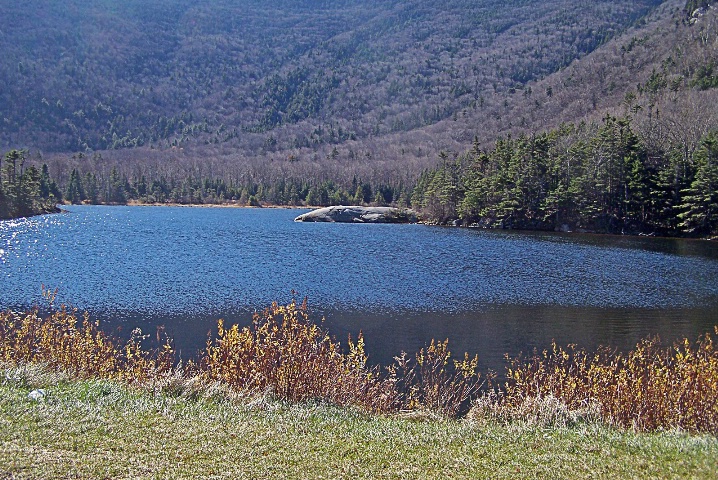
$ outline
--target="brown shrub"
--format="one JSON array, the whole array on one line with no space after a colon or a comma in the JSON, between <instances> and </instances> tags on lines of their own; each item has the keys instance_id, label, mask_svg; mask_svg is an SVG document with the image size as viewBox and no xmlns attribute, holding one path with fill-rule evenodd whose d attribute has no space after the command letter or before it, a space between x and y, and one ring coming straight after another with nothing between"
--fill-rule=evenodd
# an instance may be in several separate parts
<instances>
[{"instance_id":1,"label":"brown shrub","mask_svg":"<svg viewBox=\"0 0 718 480\"><path fill-rule=\"evenodd\" d=\"M64 307L44 317L35 310L23 313L0 312L0 362L4 365L41 364L73 376L109 378L156 387L160 390L188 396L206 396L204 391L220 392L227 388L239 393L254 395L267 392L290 401L322 400L342 405L354 405L378 412L421 410L452 416L463 414L467 403L478 395L480 386L476 357L452 361L447 342L433 342L412 358L403 353L384 373L377 367L368 367L361 333L355 342L349 339L346 352L326 331L310 321L306 306L293 303L285 306L274 305L254 317L253 326L225 328L220 321L218 337L210 341L200 358L183 369L174 365L174 353L169 341L153 352L141 348L144 337L138 329L120 346L110 338L86 314L81 317ZM710 333L691 344L687 339L664 348L657 338L645 339L625 355L603 347L592 354L571 344L565 349L553 344L551 349L526 359L520 357L510 360L505 385L492 385L499 393L483 397L476 408L500 418L534 418L541 422L563 424L597 416L606 423L642 431L677 428L699 432L718 433L718 356Z\"/></svg>"},{"instance_id":2,"label":"brown shrub","mask_svg":"<svg viewBox=\"0 0 718 480\"><path fill-rule=\"evenodd\" d=\"M174 365L174 353L169 341L153 353L142 349L141 343L146 338L137 328L123 347L119 347L85 314L80 321L75 312L64 308L43 317L35 310L20 314L9 311L0 313L0 362L6 365L41 364L77 377L113 378L136 383L170 394L194 397L211 396L227 388L244 395L269 394L292 401L322 400L342 405L355 405L377 412L421 409L455 417L478 390L477 357L451 362L447 342L433 342L411 359L405 353L383 374L379 366L368 367L361 332L355 342L348 338L347 351L324 330L310 321L305 302L299 306L293 302L285 306L274 305L253 317L253 326L241 328L237 325L226 328L220 319L217 338L208 340L207 347L197 360L183 367Z\"/></svg>"},{"instance_id":3,"label":"brown shrub","mask_svg":"<svg viewBox=\"0 0 718 480\"><path fill-rule=\"evenodd\" d=\"M199 371L207 380L224 382L238 390L251 393L270 392L280 398L296 401L319 399L342 405L359 405L374 411L387 412L395 408L398 397L393 379L380 377L377 368L367 368L363 338L360 334L356 342L348 341L349 353L342 353L340 344L329 337L325 331L310 321L305 304L298 306L294 302L285 306L280 306L275 303L261 314L255 314L252 327L240 328L236 325L226 329L220 320L217 340L209 342L198 363Z\"/></svg>"},{"instance_id":4,"label":"brown shrub","mask_svg":"<svg viewBox=\"0 0 718 480\"><path fill-rule=\"evenodd\" d=\"M643 431L677 428L697 432L718 432L718 356L711 335L706 334L693 344L687 338L668 347L662 347L658 338L645 339L638 343L635 349L625 354L603 347L591 354L571 344L565 349L553 344L551 349L526 359L520 358L510 359L507 371L508 380L501 390L496 402L496 411L519 411L534 399L551 397L556 399L570 411L580 411L596 405L604 422L623 427Z\"/></svg>"},{"instance_id":5,"label":"brown shrub","mask_svg":"<svg viewBox=\"0 0 718 480\"><path fill-rule=\"evenodd\" d=\"M440 413L453 417L461 413L468 401L478 393L480 386L480 375L476 372L478 357L470 358L466 352L463 360L450 362L451 353L448 349L448 340L441 342L432 341L429 346L420 350L412 361L403 351L401 356L395 358L395 364L388 367L389 372L399 388L401 407L409 410L421 408Z\"/></svg>"},{"instance_id":6,"label":"brown shrub","mask_svg":"<svg viewBox=\"0 0 718 480\"><path fill-rule=\"evenodd\" d=\"M44 364L51 368L65 371L74 376L89 377L114 378L132 382L142 382L171 370L173 363L173 351L169 343L165 343L161 349L155 352L147 352L142 349L140 343L144 337L139 330L133 331L132 336L123 347L118 347L99 327L99 323L91 322L86 312L80 321L75 312L63 308L42 318L36 310L20 313L8 311L0 312L0 359L3 363L11 365L28 364Z\"/></svg>"}]
</instances>

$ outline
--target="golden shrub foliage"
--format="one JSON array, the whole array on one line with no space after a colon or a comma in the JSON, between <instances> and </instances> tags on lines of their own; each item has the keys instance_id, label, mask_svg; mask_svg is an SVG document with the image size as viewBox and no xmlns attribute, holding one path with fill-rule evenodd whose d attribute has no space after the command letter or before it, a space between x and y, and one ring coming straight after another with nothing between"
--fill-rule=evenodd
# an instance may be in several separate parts
<instances>
[{"instance_id":1,"label":"golden shrub foliage","mask_svg":"<svg viewBox=\"0 0 718 480\"><path fill-rule=\"evenodd\" d=\"M306 303L280 306L276 303L254 317L252 326L226 328L220 320L217 338L210 339L198 359L182 368L176 366L173 349L168 341L154 351L142 349L145 336L135 329L127 342L118 344L99 328L99 324L64 307L43 317L35 310L23 313L0 311L0 363L7 365L39 364L80 377L110 378L140 384L190 385L193 390L220 387L251 395L267 393L292 401L322 400L337 404L359 406L375 412L426 410L450 416L463 415L469 403L481 394L476 357L452 360L447 341L432 343L412 357L404 353L383 371L378 367L368 367L362 334L353 342L350 337L345 348L309 319ZM552 348L528 358L507 359L507 383L498 386L491 376L488 383L495 388L475 403L476 409L494 416L535 418L547 423L573 423L575 418L595 418L617 426L644 431L678 428L695 432L718 433L718 357L711 334L706 334L693 343L685 339L665 348L657 338L644 339L626 354L603 347L592 353L572 345L562 348L553 343ZM561 411L548 411L558 405Z\"/></svg>"},{"instance_id":2,"label":"golden shrub foliage","mask_svg":"<svg viewBox=\"0 0 718 480\"><path fill-rule=\"evenodd\" d=\"M339 343L335 341L320 327L310 321L305 303L299 306L293 302L285 306L274 304L259 315L255 313L252 326L241 328L236 324L226 329L220 320L217 339L208 343L206 350L198 362L200 373L210 380L220 380L241 391L252 393L269 392L279 397L293 401L303 401L317 399L328 401L341 405L359 405L374 411L386 412L394 409L398 396L393 379L380 377L377 368L367 368L363 337L360 333L356 342L348 341L349 352L343 354Z\"/></svg>"},{"instance_id":3,"label":"golden shrub foliage","mask_svg":"<svg viewBox=\"0 0 718 480\"><path fill-rule=\"evenodd\" d=\"M463 359L450 362L451 355L448 346L448 339L443 342L438 342L432 339L431 344L417 353L414 361L404 353L395 359L395 364L388 367L390 378L395 379L399 388L402 407L409 410L419 408L441 413L453 417L469 406L469 401L478 393L480 386L480 376L477 372L478 356L470 358L466 352Z\"/></svg>"},{"instance_id":4,"label":"golden shrub foliage","mask_svg":"<svg viewBox=\"0 0 718 480\"><path fill-rule=\"evenodd\" d=\"M0 313L0 362L11 365L36 363L67 372L74 376L111 378L175 390L190 389L193 396L205 386L209 389L222 385L240 393L251 395L269 393L279 398L295 401L320 400L342 405L359 406L375 412L390 412L422 408L454 417L478 390L477 358L451 362L447 342L433 342L412 359L403 353L396 364L383 371L377 366L369 368L361 332L355 342L349 337L346 350L323 329L309 319L306 302L300 305L293 302L285 306L276 304L255 315L251 326L241 328L237 325L226 328L220 319L217 338L208 340L206 348L195 361L191 361L181 368L175 364L174 352L169 341L154 351L143 350L141 343L146 337L137 329L123 346L117 346L86 313L82 318L65 308L43 317L36 310L20 314L9 311Z\"/></svg>"},{"instance_id":5,"label":"golden shrub foliage","mask_svg":"<svg viewBox=\"0 0 718 480\"><path fill-rule=\"evenodd\" d=\"M551 349L527 359L517 358L510 360L507 370L508 381L504 386L498 400L499 407L508 411L517 410L530 399L552 397L563 403L568 409L579 411L590 406L597 406L601 419L608 423L641 431L680 428L688 431L718 433L718 357L712 336L706 334L693 344L687 338L668 347L662 346L658 337L641 340L629 353L620 353L604 347L592 354L571 344L565 349L553 344Z\"/></svg>"},{"instance_id":6,"label":"golden shrub foliage","mask_svg":"<svg viewBox=\"0 0 718 480\"><path fill-rule=\"evenodd\" d=\"M10 311L0 312L0 362L13 365L34 363L65 371L79 377L90 377L113 378L133 382L143 382L173 369L174 354L170 343L165 343L158 351L150 352L144 351L140 344L144 337L139 330L133 331L131 337L124 346L118 347L99 327L99 323L90 321L87 313L80 319L75 312L62 307L60 310L43 317L35 310L23 313L17 313Z\"/></svg>"},{"instance_id":7,"label":"golden shrub foliage","mask_svg":"<svg viewBox=\"0 0 718 480\"><path fill-rule=\"evenodd\" d=\"M274 304L260 314L255 314L252 327L239 328L236 324L227 330L220 320L217 339L209 342L199 362L199 370L207 380L224 382L239 390L252 393L268 391L279 397L295 401L318 399L342 405L356 405L377 412L423 409L450 416L459 414L479 388L479 376L476 371L478 358L465 355L463 360L451 362L447 342L433 342L413 358L404 353L383 373L378 367L368 368L363 339L361 332L356 341L348 340L348 352L343 352L340 344L330 337L326 331L310 321L305 301L301 306L294 303L284 306Z\"/></svg>"}]
</instances>

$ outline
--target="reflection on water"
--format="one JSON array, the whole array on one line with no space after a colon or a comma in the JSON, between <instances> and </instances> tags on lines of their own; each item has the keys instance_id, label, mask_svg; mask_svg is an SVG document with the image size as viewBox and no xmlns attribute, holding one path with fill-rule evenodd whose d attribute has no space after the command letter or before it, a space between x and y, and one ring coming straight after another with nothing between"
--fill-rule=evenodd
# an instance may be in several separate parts
<instances>
[{"instance_id":1,"label":"reflection on water","mask_svg":"<svg viewBox=\"0 0 718 480\"><path fill-rule=\"evenodd\" d=\"M718 242L612 236L490 231L406 225L311 224L291 222L299 210L132 207L71 207L71 213L0 223L0 308L20 308L42 303L40 284L59 289L58 300L92 312L113 328L120 326L126 331L139 324L146 332L163 323L185 354L203 346L218 317L248 325L253 310L263 308L273 301L287 302L293 290L308 298L316 317L326 316L326 326L340 339L363 330L372 360L385 363L402 350L413 352L433 338L449 338L453 351L479 353L483 367L499 368L502 354L549 347L552 338L562 344L573 342L590 347L604 343L627 349L645 335L656 333L669 340L686 335L693 338L718 324Z\"/></svg>"},{"instance_id":2,"label":"reflection on water","mask_svg":"<svg viewBox=\"0 0 718 480\"><path fill-rule=\"evenodd\" d=\"M446 314L438 313L400 312L390 315L381 315L344 312L328 313L326 323L340 340L349 333L356 334L356 326L360 325L365 335L368 353L372 361L385 364L401 351L415 352L433 339L449 339L450 349L456 357L466 351L472 354L478 354L481 370L492 369L503 372L504 354L515 355L549 348L553 339L562 346L573 342L590 350L602 344L625 350L632 348L637 341L650 335L658 335L667 343L685 337L695 339L699 333L712 332L714 325L718 325L718 313L715 308L705 309L639 309L509 305L493 307L484 310Z\"/></svg>"},{"instance_id":3,"label":"reflection on water","mask_svg":"<svg viewBox=\"0 0 718 480\"><path fill-rule=\"evenodd\" d=\"M686 337L695 340L699 334L713 332L713 326L718 324L718 311L714 308L669 309L648 309L505 305L464 312L432 312L409 310L379 311L361 311L311 308L311 320L323 325L338 340L345 345L348 334L355 338L360 331L364 334L369 363L387 365L401 352L414 353L434 339L441 340L449 339L449 347L455 357L467 352L479 355L479 366L482 372L491 369L502 372L505 366L504 354L514 356L548 348L554 340L560 345L572 343L591 350L602 344L622 350L629 350L642 338L658 334L665 344ZM245 311L223 316L179 317L137 317L118 320L114 317L101 314L104 328L122 336L128 335L133 327L140 326L145 333L153 334L158 326L164 326L184 360L189 359L206 346L208 335L216 335L217 319L223 318L226 326L236 323L245 326L251 324L252 311Z\"/></svg>"}]
</instances>

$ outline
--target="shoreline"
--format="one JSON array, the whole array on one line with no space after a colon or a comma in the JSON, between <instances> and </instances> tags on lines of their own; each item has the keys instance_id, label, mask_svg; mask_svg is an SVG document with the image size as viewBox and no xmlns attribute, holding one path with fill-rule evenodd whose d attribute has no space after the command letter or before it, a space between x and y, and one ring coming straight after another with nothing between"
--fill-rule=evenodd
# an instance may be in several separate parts
<instances>
[{"instance_id":1,"label":"shoreline","mask_svg":"<svg viewBox=\"0 0 718 480\"><path fill-rule=\"evenodd\" d=\"M539 229L513 229L478 226L474 224L466 225L453 225L449 223L437 223L420 219L414 223L428 226L452 228L461 228L473 230L536 233L546 233L576 235L594 235L627 238L633 237L638 238L674 239L689 240L716 241L718 237L713 236L668 235L637 233L622 233L604 232L592 230L571 230L567 231ZM116 204L102 203L81 205L107 206L155 207L215 208L263 209L314 210L324 208L324 206L263 204L256 206L245 204L224 203L218 204L176 203L144 203L133 200L123 204ZM68 211L61 207L74 205L72 204L64 203L59 206L59 211L50 213L63 213Z\"/></svg>"},{"instance_id":2,"label":"shoreline","mask_svg":"<svg viewBox=\"0 0 718 480\"><path fill-rule=\"evenodd\" d=\"M115 206L136 206L147 207L151 206L162 207L177 207L200 208L235 208L258 209L266 208L271 209L309 209L320 208L322 207L307 206L264 204L256 206L245 204L224 203L218 204L201 204L193 203L189 204L177 203L146 203L131 201L125 204L118 204ZM98 204L101 205L114 206L111 204Z\"/></svg>"}]
</instances>

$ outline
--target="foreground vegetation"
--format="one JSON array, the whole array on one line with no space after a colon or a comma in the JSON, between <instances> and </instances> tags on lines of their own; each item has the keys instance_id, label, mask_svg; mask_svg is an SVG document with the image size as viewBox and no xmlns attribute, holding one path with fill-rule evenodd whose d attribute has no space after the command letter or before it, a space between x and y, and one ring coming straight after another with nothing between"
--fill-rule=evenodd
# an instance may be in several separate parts
<instances>
[{"instance_id":1,"label":"foreground vegetation","mask_svg":"<svg viewBox=\"0 0 718 480\"><path fill-rule=\"evenodd\" d=\"M123 346L108 337L86 314L82 320L65 308L43 317L36 311L22 313L0 312L0 361L12 366L38 365L82 379L104 378L193 398L214 385L248 398L268 393L280 399L295 402L318 401L384 414L414 411L449 417L468 417L500 422L520 420L548 413L577 423L588 419L625 429L648 431L677 429L718 434L718 355L710 334L706 334L694 344L686 340L664 348L657 339L645 339L627 354L604 348L589 353L574 346L553 348L529 357L509 359L505 382L489 374L484 385L476 368L478 359L467 356L453 361L447 342L433 342L413 356L403 353L384 369L368 365L361 333L356 341L349 339L345 348L310 319L305 305L290 304L285 306L274 305L254 317L253 326L241 328L237 325L227 328L220 322L217 338L208 340L206 349L196 358L177 365L171 343L157 332L154 351L142 348L148 337L136 329Z\"/></svg>"},{"instance_id":2,"label":"foreground vegetation","mask_svg":"<svg viewBox=\"0 0 718 480\"><path fill-rule=\"evenodd\" d=\"M81 318L64 307L44 316L35 311L0 314L0 474L15 478L148 478L152 477L295 478L357 477L412 478L468 477L525 478L616 478L713 478L718 467L718 354L708 333L694 344L686 340L664 348L657 339L646 339L625 355L605 348L591 354L570 345L509 361L505 382L490 376L483 392L474 357L452 361L447 342L433 342L414 356L403 354L385 370L367 365L362 335L344 347L309 319L305 304L283 306L275 304L255 316L252 327L220 326L217 336L195 360L177 364L171 343L158 330L152 350L142 346L149 339L137 329L122 343L110 338L86 315ZM52 304L54 293L44 292Z\"/></svg>"},{"instance_id":3,"label":"foreground vegetation","mask_svg":"<svg viewBox=\"0 0 718 480\"><path fill-rule=\"evenodd\" d=\"M713 478L718 470L718 440L711 436L695 436L677 432L642 434L619 431L591 422L566 426L540 422L484 423L471 420L449 420L441 418L373 415L317 402L293 404L265 396L250 401L234 399L221 388L210 389L200 398L133 389L111 380L75 380L46 369L25 366L2 369L0 385L0 476L16 478L464 478ZM40 387L47 393L41 400L31 400L27 394Z\"/></svg>"},{"instance_id":4,"label":"foreground vegetation","mask_svg":"<svg viewBox=\"0 0 718 480\"><path fill-rule=\"evenodd\" d=\"M433 342L412 358L402 355L385 376L378 368L367 366L362 335L354 342L348 339L348 353L323 330L309 320L305 305L292 303L286 306L274 305L254 317L254 326L240 329L236 324L226 330L220 322L217 340L209 341L206 349L198 358L176 367L171 342L158 333L157 342L165 341L155 350L144 350L141 343L149 338L136 328L123 346L112 340L86 315L81 319L64 308L43 318L35 311L18 314L9 311L0 313L0 361L12 364L43 364L79 378L104 378L123 381L135 385L161 385L162 389L193 394L216 382L248 397L269 391L283 399L296 402L317 399L345 406L357 406L379 414L419 408L454 417L478 391L480 378L476 371L477 357L451 361L447 342Z\"/></svg>"}]
</instances>

